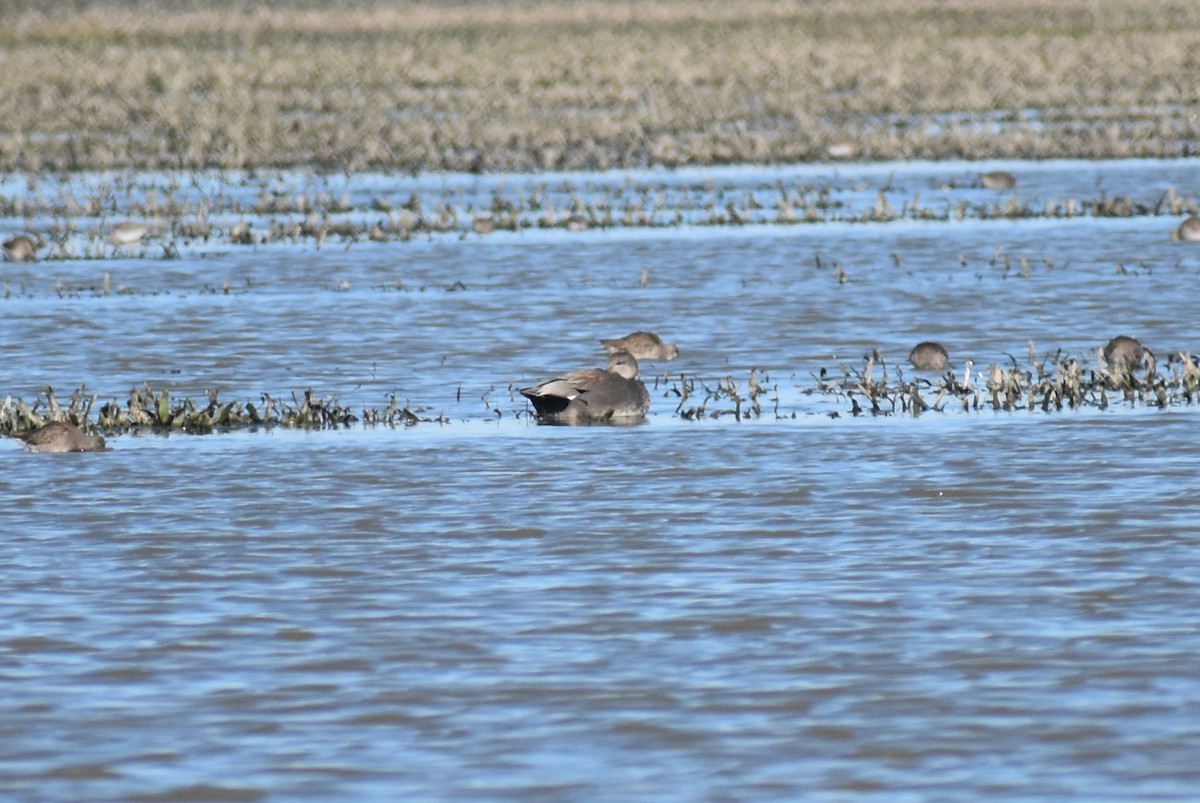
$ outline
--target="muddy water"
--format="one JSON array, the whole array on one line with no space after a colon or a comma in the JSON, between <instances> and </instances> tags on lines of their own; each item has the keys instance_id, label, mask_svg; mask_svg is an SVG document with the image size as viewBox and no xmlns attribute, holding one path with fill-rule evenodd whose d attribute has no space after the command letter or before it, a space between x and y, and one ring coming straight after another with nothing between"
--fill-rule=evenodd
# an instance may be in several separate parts
<instances>
[{"instance_id":1,"label":"muddy water","mask_svg":"<svg viewBox=\"0 0 1200 803\"><path fill-rule=\"evenodd\" d=\"M384 405L392 394L433 421L412 427L113 437L107 454L40 457L0 448L0 684L0 792L10 800L777 799L1185 799L1200 785L1200 572L1197 410L1126 405L1056 413L930 412L921 416L851 417L847 401L813 392L815 375L879 351L894 364L921 338L945 342L957 369L1062 349L1087 360L1114 333L1136 334L1160 353L1200 348L1194 293L1200 251L1166 239L1177 218L1144 217L714 226L446 235L390 243L181 243L178 260L138 254L4 266L2 391L30 400L47 385L121 399L134 384L234 399L312 389L357 405ZM632 428L537 427L512 389L565 369L600 362L597 339L652 328L680 345L679 361L642 366L655 391L648 422ZM1168 184L1184 195L1200 187L1195 164L1014 165L1027 204L1105 190L1153 202ZM850 210L874 204L878 191L985 199L966 166L845 166L831 178ZM681 420L669 387L679 375L743 381L753 366L770 378L771 394L761 418ZM740 192L817 169L716 172ZM492 193L488 179L455 178L464 197Z\"/></svg>"}]
</instances>

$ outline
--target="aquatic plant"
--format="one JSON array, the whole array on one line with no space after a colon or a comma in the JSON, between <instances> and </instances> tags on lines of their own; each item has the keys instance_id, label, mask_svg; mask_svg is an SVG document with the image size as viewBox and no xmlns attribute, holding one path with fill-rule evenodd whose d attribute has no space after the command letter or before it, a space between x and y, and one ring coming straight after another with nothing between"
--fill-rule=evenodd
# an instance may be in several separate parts
<instances>
[{"instance_id":1,"label":"aquatic plant","mask_svg":"<svg viewBox=\"0 0 1200 803\"><path fill-rule=\"evenodd\" d=\"M967 359L961 379L950 370L936 380L906 380L898 367L896 382L889 382L887 368L877 352L865 356L863 369L843 366L840 378L823 368L815 377L819 393L849 402L851 414L893 415L899 413L918 415L930 410L941 411L957 407L966 412L984 409L1013 412L1022 410L1046 412L1087 408L1105 409L1110 405L1109 392L1119 392L1122 403L1157 407L1195 403L1200 385L1200 369L1189 353L1175 354L1168 361L1169 374L1160 374L1151 360L1142 371L1108 368L1100 361L1095 368L1085 368L1091 361L1058 350L1039 361L1030 342L1028 364L1022 365L1013 357L1007 367L993 363L980 371ZM875 364L882 364L882 378L875 379Z\"/></svg>"},{"instance_id":2,"label":"aquatic plant","mask_svg":"<svg viewBox=\"0 0 1200 803\"><path fill-rule=\"evenodd\" d=\"M876 350L864 356L863 367L842 365L836 372L824 366L811 374L812 384L796 386L804 396L833 402L837 410L823 403L818 409L836 418L839 414L887 416L957 411L1051 412L1106 408L1113 404L1162 408L1200 402L1200 360L1188 352L1168 353L1161 372L1152 360L1135 370L1109 369L1098 355L1090 359L1057 350L1038 360L1031 342L1025 364L1010 356L1007 364L995 363L979 369L968 359L960 374L948 370L937 379L907 378L901 365L890 366ZM450 424L445 411L432 417L424 406L401 405L393 393L384 407L350 408L332 394L320 396L310 389L281 398L264 392L255 400L220 400L218 390L209 389L202 400L174 396L169 388L131 387L126 399L100 402L100 396L79 386L64 404L49 386L30 403L9 394L0 405L0 436L16 436L53 421L69 422L84 431L111 436L131 432L207 434L257 428L342 429L352 426L412 427L424 423ZM652 397L677 400L672 414L685 420L756 419L764 416L764 402L771 403L770 415L777 419L794 418L804 410L781 407L780 389L767 371L751 366L744 384L727 375L711 379L691 374L662 373L646 380ZM503 411L489 400L490 391L480 397L489 417L503 417ZM507 397L516 402L515 385L509 384ZM460 388L454 402L463 402Z\"/></svg>"},{"instance_id":3,"label":"aquatic plant","mask_svg":"<svg viewBox=\"0 0 1200 803\"><path fill-rule=\"evenodd\" d=\"M1159 216L1172 219L1164 227L1164 239L1181 216L1200 212L1196 191L1153 190L1144 197L1113 196L1101 191L1094 197L1050 198L1035 204L1007 194L999 199L963 196L952 187L939 189L935 201L924 200L920 190L901 192L887 185L872 189L859 182L810 184L775 180L757 187L726 186L711 180L688 183L599 182L582 188L570 182L544 183L509 194L496 191L484 199L453 188L423 197L413 194L397 204L378 196L347 190L342 179L340 188L310 171L256 180L236 173L164 174L117 173L113 178L27 177L36 190L0 194L0 206L20 208L26 220L39 222L31 234L42 247L36 255L40 261L130 258L173 259L215 246L267 246L308 243L318 249L334 245L347 249L366 242L400 242L439 236L482 237L534 228L578 232L598 229L697 226L802 226L834 222L885 225L895 220L944 221L1045 218ZM110 241L112 216L156 221L145 237L115 247ZM202 193L189 185L204 185Z\"/></svg>"},{"instance_id":4,"label":"aquatic plant","mask_svg":"<svg viewBox=\"0 0 1200 803\"><path fill-rule=\"evenodd\" d=\"M705 380L680 374L673 382L669 382L669 375L662 378L665 396L679 398L674 414L687 420L716 419L728 416L739 422L745 418L760 418L763 412L761 400L767 390L762 383L771 381L765 371L760 382L758 367L751 367L744 392L732 376L728 375L710 384ZM779 418L778 399L778 388L775 387L775 415ZM698 403L688 404L697 396L701 397ZM655 380L654 390L659 389L659 380ZM716 408L709 411L710 404Z\"/></svg>"},{"instance_id":5,"label":"aquatic plant","mask_svg":"<svg viewBox=\"0 0 1200 803\"><path fill-rule=\"evenodd\" d=\"M124 404L114 399L96 407L98 396L81 387L75 389L66 405L60 403L52 388L47 388L31 404L9 395L0 406L0 435L16 435L33 430L51 421L67 421L85 430L109 435L136 431L202 434L274 426L303 429L339 429L361 422L370 425L410 427L423 422L447 422L443 414L435 418L421 417L422 407L415 411L398 404L395 395L384 408L365 408L356 412L333 396L319 397L310 389L290 395L290 401L280 401L267 392L260 395L260 403L236 401L222 402L217 390L207 390L205 400L195 401L189 398L173 398L169 389L156 390L147 385L131 389Z\"/></svg>"}]
</instances>

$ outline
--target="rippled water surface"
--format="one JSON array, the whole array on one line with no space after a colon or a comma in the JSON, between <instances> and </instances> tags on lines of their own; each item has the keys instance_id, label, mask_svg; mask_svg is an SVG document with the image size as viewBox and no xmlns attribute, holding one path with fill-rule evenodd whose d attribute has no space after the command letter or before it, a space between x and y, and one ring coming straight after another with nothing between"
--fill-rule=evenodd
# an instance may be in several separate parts
<instances>
[{"instance_id":1,"label":"rippled water surface","mask_svg":"<svg viewBox=\"0 0 1200 803\"><path fill-rule=\"evenodd\" d=\"M1200 248L1167 239L1179 217L849 221L885 193L931 205L1009 198L971 185L975 166L923 164L759 169L609 177L345 177L333 191L352 197L452 191L462 204L541 183L587 196L630 181L767 198L774 183L829 182L846 218L806 224L701 225L444 233L387 242L299 239L248 246L179 238L171 260L158 239L136 252L2 265L0 393L32 401L49 384L62 397L81 384L103 399L124 399L133 385L244 401L312 390L356 407L383 407L393 395L425 420L413 427L361 426L310 432L278 428L204 435L118 434L103 454L33 455L0 441L0 796L7 800L344 800L1191 799L1200 785L1200 445L1200 410L1178 399L1162 410L1139 402L1048 413L946 409L917 415L851 416L847 397L817 391L819 372L840 373L876 348L896 372L917 340L945 342L956 372L1063 350L1090 364L1111 335L1137 335L1160 355L1200 349L1196 293ZM533 424L516 389L571 368L601 364L598 339L651 328L680 346L678 361L642 364L653 407L641 426L566 428ZM1153 205L1168 188L1194 200L1200 171L1187 162L1011 164L1024 204L1115 194ZM767 385L761 416L681 418L680 376L714 387L728 376L743 385L754 367Z\"/></svg>"}]
</instances>

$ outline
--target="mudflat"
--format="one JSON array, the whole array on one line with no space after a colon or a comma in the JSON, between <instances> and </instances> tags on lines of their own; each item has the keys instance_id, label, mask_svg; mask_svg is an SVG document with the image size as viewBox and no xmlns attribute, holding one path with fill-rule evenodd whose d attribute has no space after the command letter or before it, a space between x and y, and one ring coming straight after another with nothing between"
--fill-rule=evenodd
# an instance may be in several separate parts
<instances>
[{"instance_id":1,"label":"mudflat","mask_svg":"<svg viewBox=\"0 0 1200 803\"><path fill-rule=\"evenodd\" d=\"M0 35L0 119L23 121L13 136L0 138L0 170L312 167L331 170L516 171L865 159L1178 157L1200 136L1200 117L1183 113L1194 98L1194 73L1184 66L1200 46L1200 4L1167 0L993 0L821 2L582 2L549 0L515 3L275 5L231 12L226 4L114 4L84 9L60 1L12 10Z\"/></svg>"}]
</instances>

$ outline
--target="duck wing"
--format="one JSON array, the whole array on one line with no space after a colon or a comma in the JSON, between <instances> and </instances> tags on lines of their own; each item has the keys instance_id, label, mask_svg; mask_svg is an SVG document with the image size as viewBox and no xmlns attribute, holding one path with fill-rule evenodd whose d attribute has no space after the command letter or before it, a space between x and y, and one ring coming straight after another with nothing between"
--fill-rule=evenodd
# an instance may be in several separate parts
<instances>
[{"instance_id":1,"label":"duck wing","mask_svg":"<svg viewBox=\"0 0 1200 803\"><path fill-rule=\"evenodd\" d=\"M587 369L568 373L562 377L549 380L531 388L521 389L521 394L529 398L551 396L571 400L596 388L608 374L607 370Z\"/></svg>"}]
</instances>

